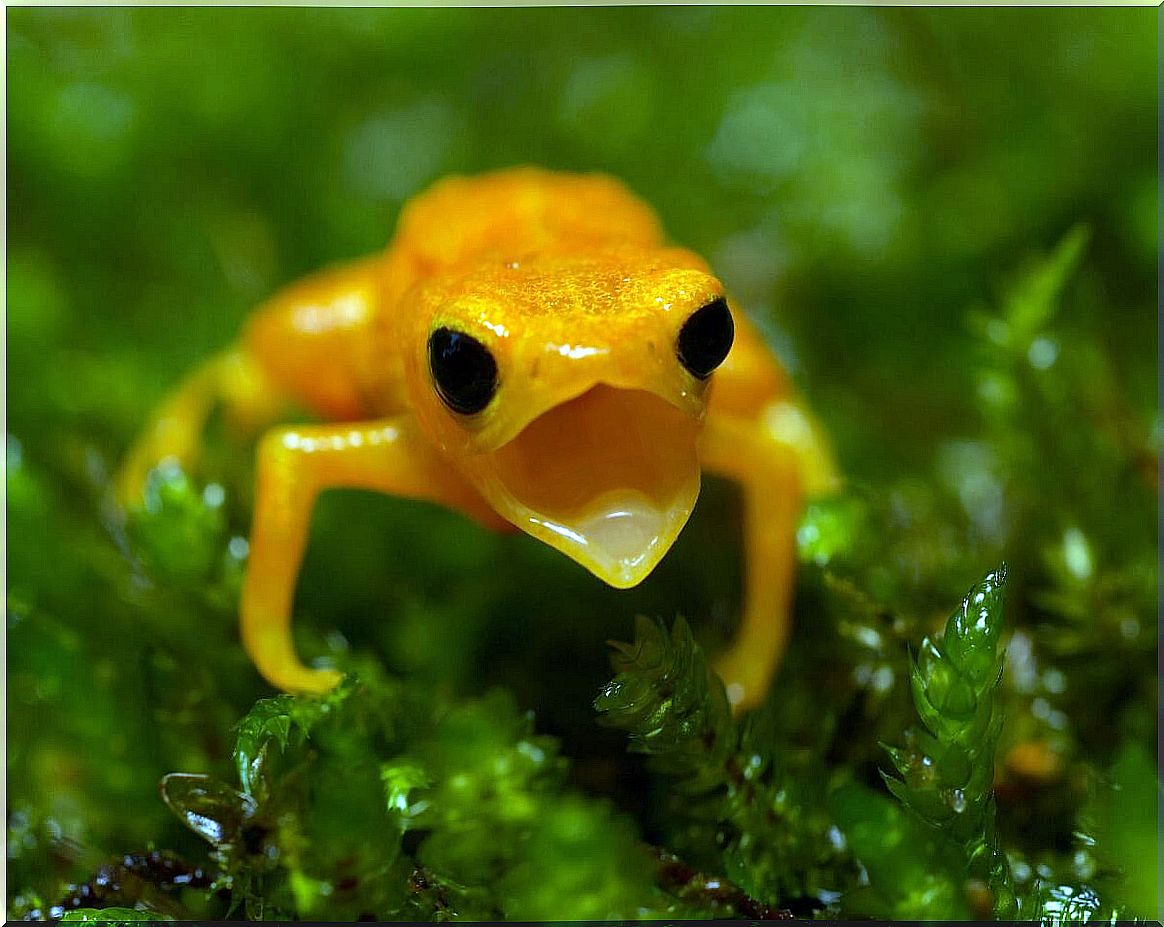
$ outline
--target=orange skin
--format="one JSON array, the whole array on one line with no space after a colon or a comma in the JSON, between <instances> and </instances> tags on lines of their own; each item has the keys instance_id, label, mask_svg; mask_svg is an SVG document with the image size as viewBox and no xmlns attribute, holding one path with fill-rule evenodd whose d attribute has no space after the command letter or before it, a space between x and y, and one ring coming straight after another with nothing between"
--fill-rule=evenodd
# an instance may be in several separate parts
<instances>
[{"instance_id":1,"label":"orange skin","mask_svg":"<svg viewBox=\"0 0 1164 927\"><path fill-rule=\"evenodd\" d=\"M761 702L782 654L789 628L796 523L806 495L833 489L837 478L824 439L792 392L787 377L742 312L730 302L736 337L726 360L706 380L695 377L678 359L675 339L689 315L725 293L700 256L666 244L655 213L613 178L520 168L474 178L448 178L407 204L388 252L319 273L280 292L252 317L239 344L203 365L165 401L121 469L118 491L126 506L138 500L150 468L167 458L188 467L195 462L204 422L216 403L252 430L273 422L290 401L304 406L327 423L268 430L258 445L256 505L240 611L243 644L266 680L287 691L319 693L336 685L339 672L302 665L291 644L292 599L316 494L331 487L361 488L442 503L493 529L520 529L565 553L611 585L624 589L643 580L673 544L695 504L702 471L724 475L741 483L745 508L746 589L739 635L716 665L737 711ZM440 326L473 336L496 360L498 389L484 409L470 416L453 411L438 397L428 359L428 335Z\"/></svg>"}]
</instances>

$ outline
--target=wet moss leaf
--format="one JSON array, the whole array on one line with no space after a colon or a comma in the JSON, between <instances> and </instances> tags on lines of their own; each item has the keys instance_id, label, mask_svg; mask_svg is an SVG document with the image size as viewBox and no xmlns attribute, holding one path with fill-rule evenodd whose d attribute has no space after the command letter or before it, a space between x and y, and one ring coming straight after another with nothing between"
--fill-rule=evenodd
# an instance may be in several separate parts
<instances>
[{"instance_id":1,"label":"wet moss leaf","mask_svg":"<svg viewBox=\"0 0 1164 927\"><path fill-rule=\"evenodd\" d=\"M234 754L236 767L244 793L252 796L259 787L269 747L273 743L281 750L288 746L293 726L292 713L295 698L287 694L274 697L258 701L239 723L236 729L236 737Z\"/></svg>"},{"instance_id":2,"label":"wet moss leaf","mask_svg":"<svg viewBox=\"0 0 1164 927\"><path fill-rule=\"evenodd\" d=\"M255 804L252 798L208 776L199 774L170 773L161 780L160 789L164 801L186 826L214 846L233 843L248 819L254 814Z\"/></svg>"}]
</instances>

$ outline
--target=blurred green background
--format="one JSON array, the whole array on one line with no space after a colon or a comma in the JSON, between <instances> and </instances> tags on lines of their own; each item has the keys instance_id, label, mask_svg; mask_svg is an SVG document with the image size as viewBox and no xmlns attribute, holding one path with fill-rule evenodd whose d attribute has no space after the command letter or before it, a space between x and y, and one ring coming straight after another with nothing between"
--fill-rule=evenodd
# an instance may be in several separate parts
<instances>
[{"instance_id":1,"label":"blurred green background","mask_svg":"<svg viewBox=\"0 0 1164 927\"><path fill-rule=\"evenodd\" d=\"M321 266L385 247L402 203L438 177L524 163L616 174L657 208L673 239L703 253L759 323L832 436L851 488L885 503L917 537L884 555L868 584L926 617L947 608L1002 554L1035 565L1037 544L1072 544L1074 520L1053 510L1080 484L1098 493L1082 536L1116 562L1154 554L1154 495L1094 486L1108 471L1082 461L1045 475L1060 491L1045 510L1019 494L1029 519L1014 531L1008 445L992 442L979 319L1080 224L1089 236L1050 333L1028 356L1039 370L1072 353L1102 358L1102 397L1078 422L1151 470L1160 431L1157 414L1157 181L1156 14L1148 9L686 8L617 9L10 9L8 19L8 220L9 788L9 886L45 896L113 855L147 846L197 847L155 796L161 774L229 769L231 725L266 689L236 646L233 597L245 549L250 451L219 440L200 480L224 483L228 502L187 494L189 537L155 525L154 561L143 563L103 506L108 475L155 403L197 360L230 343L250 309L280 286ZM340 492L322 501L299 593L304 652L353 647L458 695L505 684L576 761L574 781L637 814L642 766L621 764L623 738L595 727L589 702L608 674L604 639L629 637L634 614L687 615L712 648L735 622L740 569L734 493L713 483L677 550L639 590L616 593L526 538L490 538L446 512ZM1080 748L1110 760L1117 744L1080 721ZM1024 472L1039 485L1038 450ZM929 528L949 503L939 541Z\"/></svg>"}]
</instances>

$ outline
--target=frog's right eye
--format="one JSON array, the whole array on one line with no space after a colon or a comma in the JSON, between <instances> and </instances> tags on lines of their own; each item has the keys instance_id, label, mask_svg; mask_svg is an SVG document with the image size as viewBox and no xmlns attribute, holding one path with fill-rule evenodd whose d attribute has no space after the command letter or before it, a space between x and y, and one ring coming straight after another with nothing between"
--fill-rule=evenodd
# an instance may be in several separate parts
<instances>
[{"instance_id":1,"label":"frog's right eye","mask_svg":"<svg viewBox=\"0 0 1164 927\"><path fill-rule=\"evenodd\" d=\"M726 359L734 341L734 323L726 299L719 297L694 312L681 327L677 343L677 354L682 363L692 375L703 381Z\"/></svg>"},{"instance_id":2,"label":"frog's right eye","mask_svg":"<svg viewBox=\"0 0 1164 927\"><path fill-rule=\"evenodd\" d=\"M468 415L479 412L487 406L496 392L498 384L498 368L495 360L485 345L473 337L444 327L434 329L428 340L428 350L430 371L438 394L447 407L458 413Z\"/></svg>"}]
</instances>

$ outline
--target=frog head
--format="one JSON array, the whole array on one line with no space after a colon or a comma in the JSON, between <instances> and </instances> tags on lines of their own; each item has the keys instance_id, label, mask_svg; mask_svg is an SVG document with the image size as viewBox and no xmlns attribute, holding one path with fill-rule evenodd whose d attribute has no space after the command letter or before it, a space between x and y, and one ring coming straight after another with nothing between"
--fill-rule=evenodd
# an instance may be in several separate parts
<instances>
[{"instance_id":1,"label":"frog head","mask_svg":"<svg viewBox=\"0 0 1164 927\"><path fill-rule=\"evenodd\" d=\"M610 585L625 589L643 580L670 548L691 514L701 486L697 442L716 369L730 349L735 328L722 286L698 256L681 249L625 245L580 255L500 254L465 271L428 280L410 293L409 329L397 334L408 341L405 369L412 406L420 427L445 457L503 518L575 560Z\"/></svg>"}]
</instances>

